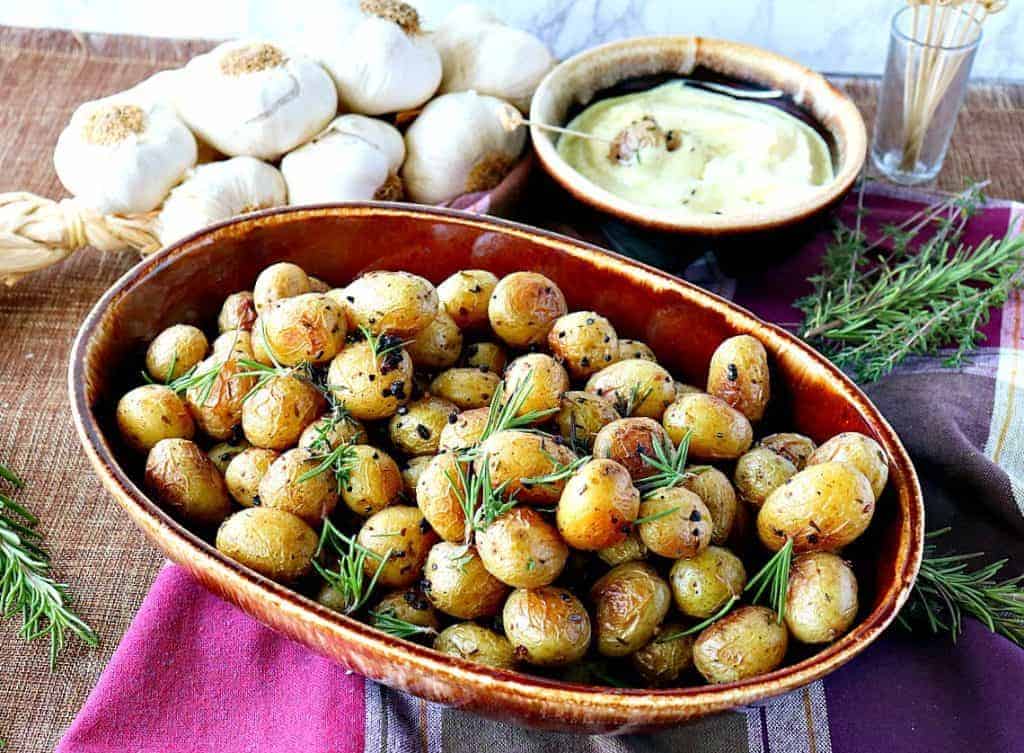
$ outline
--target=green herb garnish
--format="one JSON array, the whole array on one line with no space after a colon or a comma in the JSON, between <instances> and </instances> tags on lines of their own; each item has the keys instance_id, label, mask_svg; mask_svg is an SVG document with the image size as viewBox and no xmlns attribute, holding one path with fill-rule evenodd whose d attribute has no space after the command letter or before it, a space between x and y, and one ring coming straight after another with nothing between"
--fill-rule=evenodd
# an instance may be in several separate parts
<instances>
[{"instance_id":1,"label":"green herb garnish","mask_svg":"<svg viewBox=\"0 0 1024 753\"><path fill-rule=\"evenodd\" d=\"M446 472L449 484L458 500L466 521L465 544L470 545L474 532L485 530L492 522L516 505L516 500L514 494L505 499L503 495L508 485L508 480L497 487L492 486L487 455L478 458L481 468L478 473L471 465L468 470L464 470L462 462L457 460L455 478L450 472Z\"/></svg>"},{"instance_id":2,"label":"green herb garnish","mask_svg":"<svg viewBox=\"0 0 1024 753\"><path fill-rule=\"evenodd\" d=\"M315 467L303 473L296 479L296 483L303 483L330 471L334 476L338 493L347 485L358 457L352 442L340 444L336 447L326 452L319 451L311 448L309 461L318 463Z\"/></svg>"},{"instance_id":3,"label":"green herb garnish","mask_svg":"<svg viewBox=\"0 0 1024 753\"><path fill-rule=\"evenodd\" d=\"M768 599L772 609L776 612L778 624L784 620L786 603L793 552L793 542L792 538L787 538L786 542L768 561L762 568L747 584L744 591L756 590L751 600L754 605L758 603L763 594L767 591Z\"/></svg>"},{"instance_id":4,"label":"green herb garnish","mask_svg":"<svg viewBox=\"0 0 1024 753\"><path fill-rule=\"evenodd\" d=\"M530 411L522 415L517 415L521 410L532 389L532 374L528 373L506 400L503 383L499 383L492 397L489 409L488 418L478 443L482 443L495 434L502 431L530 426L550 415L557 412L557 408L542 410Z\"/></svg>"},{"instance_id":5,"label":"green herb garnish","mask_svg":"<svg viewBox=\"0 0 1024 753\"><path fill-rule=\"evenodd\" d=\"M687 430L676 448L668 438L663 443L655 440L652 444L653 456L644 453L640 454L644 463L655 469L655 473L638 481L637 486L644 498L648 498L656 491L681 485L688 479L706 470L709 466L693 466L687 470L686 465L691 435L691 430Z\"/></svg>"},{"instance_id":6,"label":"green herb garnish","mask_svg":"<svg viewBox=\"0 0 1024 753\"><path fill-rule=\"evenodd\" d=\"M365 605L372 594L380 576L392 556L391 549L383 556L363 547L355 539L340 532L329 520L325 518L319 543L313 561L314 568L329 585L341 594L345 605L344 613L349 614L357 611ZM337 556L337 570L331 570L319 563L318 559L326 549ZM367 558L377 560L379 564L373 576L368 578L364 569Z\"/></svg>"},{"instance_id":7,"label":"green herb garnish","mask_svg":"<svg viewBox=\"0 0 1024 753\"><path fill-rule=\"evenodd\" d=\"M433 635L437 632L433 627L417 625L397 617L393 610L389 609L381 612L371 611L370 615L373 619L373 626L397 638L406 639L420 635Z\"/></svg>"},{"instance_id":8,"label":"green herb garnish","mask_svg":"<svg viewBox=\"0 0 1024 753\"><path fill-rule=\"evenodd\" d=\"M631 416L638 405L642 404L653 392L654 385L649 381L642 384L634 382L630 387L628 393L623 394L617 390L615 394L614 406L619 415L625 418Z\"/></svg>"},{"instance_id":9,"label":"green herb garnish","mask_svg":"<svg viewBox=\"0 0 1024 753\"><path fill-rule=\"evenodd\" d=\"M520 478L520 483L525 487L552 485L569 478L575 474L580 467L593 459L589 455L576 458L569 462L564 464L560 462L553 456L545 451L544 455L553 464L553 469L549 473L538 476Z\"/></svg>"},{"instance_id":10,"label":"green herb garnish","mask_svg":"<svg viewBox=\"0 0 1024 753\"><path fill-rule=\"evenodd\" d=\"M655 638L655 643L667 643L682 637L698 633L705 629L728 613L739 599L739 595L733 595L728 599L716 613L702 621L684 630Z\"/></svg>"}]
</instances>

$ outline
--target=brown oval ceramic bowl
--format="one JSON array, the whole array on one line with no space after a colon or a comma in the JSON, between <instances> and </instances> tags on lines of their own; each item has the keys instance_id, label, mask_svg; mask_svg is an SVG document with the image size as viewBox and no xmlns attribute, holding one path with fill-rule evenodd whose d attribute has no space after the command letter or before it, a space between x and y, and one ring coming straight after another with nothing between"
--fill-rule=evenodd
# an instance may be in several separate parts
<instances>
[{"instance_id":1,"label":"brown oval ceramic bowl","mask_svg":"<svg viewBox=\"0 0 1024 753\"><path fill-rule=\"evenodd\" d=\"M276 630L366 676L434 701L533 726L580 732L622 732L663 727L788 691L825 675L856 656L885 629L907 597L921 558L923 507L912 464L894 431L851 381L801 341L732 304L670 276L572 240L516 224L443 210L376 203L272 210L209 228L142 261L103 296L86 319L72 349L69 374L70 397L81 441L102 482L127 513L164 552L212 591ZM458 269L486 268L501 276L521 269L541 272L560 284L572 309L594 309L608 316L622 334L649 342L664 363L685 381L703 383L712 352L725 337L750 332L766 345L775 373L773 390L784 425L821 440L841 431L858 430L877 438L890 458L891 480L860 554L851 551L862 582L862 613L856 626L838 641L814 655L791 654L794 663L762 677L738 683L657 691L586 686L475 665L390 636L335 612L228 559L164 512L138 484L142 461L120 445L113 419L116 398L136 383L144 345L164 327L180 321L210 326L228 292L251 288L259 270L284 259L338 286L371 269L409 270L437 283Z\"/></svg>"},{"instance_id":2,"label":"brown oval ceramic bowl","mask_svg":"<svg viewBox=\"0 0 1024 753\"><path fill-rule=\"evenodd\" d=\"M607 214L650 229L702 236L748 235L808 223L831 211L849 191L861 170L866 157L867 137L864 121L852 101L820 75L790 59L756 47L728 41L687 36L635 37L588 49L557 65L541 82L531 102L530 121L563 127L575 112L619 85L634 79L670 76L714 79L781 90L823 134L832 152L835 179L803 202L746 214L678 216L667 210L639 205L609 192L582 176L557 153L556 135L531 125L532 142L542 164L557 183L579 200Z\"/></svg>"}]
</instances>

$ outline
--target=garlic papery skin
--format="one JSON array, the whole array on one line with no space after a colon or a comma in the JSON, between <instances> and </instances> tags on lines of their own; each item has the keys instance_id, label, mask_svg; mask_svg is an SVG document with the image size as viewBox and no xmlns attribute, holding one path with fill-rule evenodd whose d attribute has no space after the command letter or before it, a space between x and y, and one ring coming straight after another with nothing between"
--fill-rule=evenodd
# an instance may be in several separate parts
<instances>
[{"instance_id":1,"label":"garlic papery skin","mask_svg":"<svg viewBox=\"0 0 1024 753\"><path fill-rule=\"evenodd\" d=\"M410 5L394 0L363 0L360 5L361 13L353 18L347 29L331 47L322 51L320 59L334 80L343 109L369 115L377 115L417 108L433 96L440 84L442 72L440 57L426 36L420 29L418 15Z\"/></svg>"},{"instance_id":2,"label":"garlic papery skin","mask_svg":"<svg viewBox=\"0 0 1024 753\"><path fill-rule=\"evenodd\" d=\"M499 99L470 91L441 95L427 105L405 133L407 155L401 174L408 195L414 202L436 204L448 201L462 194L488 190L497 185L514 166L525 145L526 132L524 127L506 128L507 117L503 116L509 106Z\"/></svg>"},{"instance_id":3,"label":"garlic papery skin","mask_svg":"<svg viewBox=\"0 0 1024 753\"><path fill-rule=\"evenodd\" d=\"M83 204L103 214L127 214L148 212L159 206L170 190L197 161L197 145L194 136L170 108L143 97L135 97L125 93L83 104L75 110L68 125L58 138L53 157L55 170L64 187Z\"/></svg>"},{"instance_id":4,"label":"garlic papery skin","mask_svg":"<svg viewBox=\"0 0 1024 753\"><path fill-rule=\"evenodd\" d=\"M525 113L535 90L544 76L550 71L556 61L546 45L538 38L527 32L504 24L488 11L467 4L456 7L445 19L441 26L430 34L430 39L441 56L443 75L439 92L446 93L472 90L508 101Z\"/></svg>"},{"instance_id":5,"label":"garlic papery skin","mask_svg":"<svg viewBox=\"0 0 1024 753\"><path fill-rule=\"evenodd\" d=\"M207 54L196 57L184 67L181 79L174 84L177 90L176 107L182 118L198 137L227 156L245 155L267 160L274 160L313 137L333 118L337 109L337 93L329 75L318 63L307 57L289 52L273 44L256 41L235 41L222 44Z\"/></svg>"},{"instance_id":6,"label":"garlic papery skin","mask_svg":"<svg viewBox=\"0 0 1024 753\"><path fill-rule=\"evenodd\" d=\"M311 141L286 155L281 161L281 170L287 185L290 205L377 199L401 199L401 184L396 175L405 157L405 146L401 132L386 122L361 115L347 114L337 118L320 134Z\"/></svg>"},{"instance_id":7,"label":"garlic papery skin","mask_svg":"<svg viewBox=\"0 0 1024 753\"><path fill-rule=\"evenodd\" d=\"M208 225L245 213L287 204L286 186L280 171L271 165L251 157L242 156L219 162L208 163L194 168L183 182L171 191L158 216L157 225L161 243L168 244Z\"/></svg>"}]
</instances>

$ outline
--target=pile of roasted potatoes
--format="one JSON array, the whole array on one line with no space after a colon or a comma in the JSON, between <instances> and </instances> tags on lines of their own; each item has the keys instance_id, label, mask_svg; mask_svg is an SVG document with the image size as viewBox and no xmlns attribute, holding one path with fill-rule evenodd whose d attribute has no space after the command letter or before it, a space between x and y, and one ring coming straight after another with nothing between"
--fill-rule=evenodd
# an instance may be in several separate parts
<instances>
[{"instance_id":1,"label":"pile of roasted potatoes","mask_svg":"<svg viewBox=\"0 0 1024 753\"><path fill-rule=\"evenodd\" d=\"M771 392L768 356L760 341L744 334L723 341L712 358L704 388L678 382L645 343L623 338L599 311L569 311L560 287L540 273L519 272L500 278L484 270L458 271L438 285L404 271L369 271L342 288L333 288L291 263L266 267L250 291L233 292L223 303L214 340L197 327L179 323L156 335L145 355L144 381L119 399L115 418L125 445L146 457L144 486L163 507L243 565L400 638L431 643L438 651L498 667L522 669L597 684L668 686L736 681L769 672L784 663L791 643L826 644L847 632L858 614L858 582L841 550L866 531L888 476L887 458L875 440L857 433L839 434L820 445L797 433L758 434Z\"/></svg>"}]
</instances>

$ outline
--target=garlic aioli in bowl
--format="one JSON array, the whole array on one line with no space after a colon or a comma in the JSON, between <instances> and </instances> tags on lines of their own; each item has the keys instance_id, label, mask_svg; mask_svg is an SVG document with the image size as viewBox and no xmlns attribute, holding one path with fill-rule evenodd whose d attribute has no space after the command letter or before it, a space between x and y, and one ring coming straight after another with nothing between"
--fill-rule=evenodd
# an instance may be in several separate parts
<instances>
[{"instance_id":1,"label":"garlic aioli in bowl","mask_svg":"<svg viewBox=\"0 0 1024 753\"><path fill-rule=\"evenodd\" d=\"M646 91L602 100L586 108L566 126L599 138L590 139L565 134L558 140L557 151L568 164L596 185L638 205L676 210L681 214L738 214L796 203L835 178L830 153L824 139L810 126L777 107L700 89L679 81L671 81Z\"/></svg>"}]
</instances>

